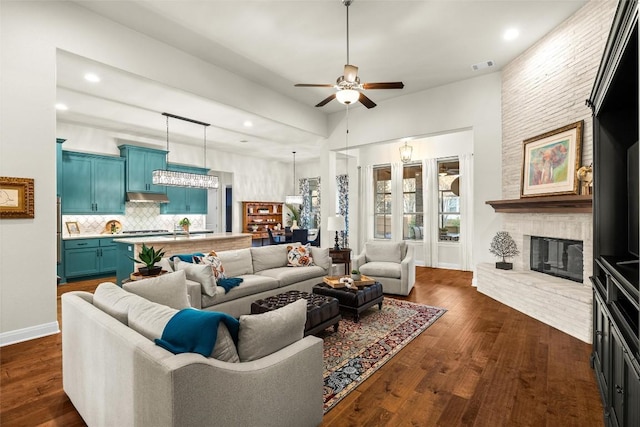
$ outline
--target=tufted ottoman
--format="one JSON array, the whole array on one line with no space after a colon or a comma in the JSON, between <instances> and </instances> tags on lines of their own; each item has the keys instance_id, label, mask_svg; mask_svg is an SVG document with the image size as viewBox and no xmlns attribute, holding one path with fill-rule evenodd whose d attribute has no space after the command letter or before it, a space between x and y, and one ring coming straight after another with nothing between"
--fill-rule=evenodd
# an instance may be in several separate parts
<instances>
[{"instance_id":1,"label":"tufted ottoman","mask_svg":"<svg viewBox=\"0 0 640 427\"><path fill-rule=\"evenodd\" d=\"M295 290L291 291L255 301L251 303L251 314L258 314L274 310L282 307L299 299L303 298L307 300L307 318L304 333L305 336L315 334L333 325L336 332L337 332L341 318L338 301L334 298Z\"/></svg>"},{"instance_id":2,"label":"tufted ottoman","mask_svg":"<svg viewBox=\"0 0 640 427\"><path fill-rule=\"evenodd\" d=\"M356 289L342 288L334 288L324 283L317 284L313 288L313 293L331 297L338 299L341 311L346 311L354 314L354 322L358 322L360 313L372 306L378 304L380 310L382 308L383 296L383 288L381 283L375 282L374 284L366 287Z\"/></svg>"}]
</instances>

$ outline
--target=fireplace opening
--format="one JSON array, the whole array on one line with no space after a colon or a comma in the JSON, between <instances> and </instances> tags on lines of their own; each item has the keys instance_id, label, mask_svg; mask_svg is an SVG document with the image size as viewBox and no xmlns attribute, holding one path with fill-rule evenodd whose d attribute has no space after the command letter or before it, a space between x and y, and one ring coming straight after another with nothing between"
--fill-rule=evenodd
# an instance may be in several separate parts
<instances>
[{"instance_id":1,"label":"fireplace opening","mask_svg":"<svg viewBox=\"0 0 640 427\"><path fill-rule=\"evenodd\" d=\"M531 236L530 253L530 268L531 270L567 279L578 282L583 282L583 242L581 241L543 237Z\"/></svg>"}]
</instances>

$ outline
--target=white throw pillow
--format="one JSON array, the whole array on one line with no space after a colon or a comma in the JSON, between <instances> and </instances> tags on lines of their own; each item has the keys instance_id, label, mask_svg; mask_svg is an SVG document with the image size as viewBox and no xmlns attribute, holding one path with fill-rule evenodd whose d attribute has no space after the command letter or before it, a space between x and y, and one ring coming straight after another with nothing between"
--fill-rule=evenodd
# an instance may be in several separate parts
<instances>
[{"instance_id":1,"label":"white throw pillow","mask_svg":"<svg viewBox=\"0 0 640 427\"><path fill-rule=\"evenodd\" d=\"M130 307L144 300L139 296L126 291L116 284L109 282L99 284L94 293L93 300L93 305L118 320L122 323L128 325L128 314Z\"/></svg>"},{"instance_id":2,"label":"white throw pillow","mask_svg":"<svg viewBox=\"0 0 640 427\"><path fill-rule=\"evenodd\" d=\"M238 352L241 362L256 360L273 353L303 338L307 314L307 299L300 299L281 308L266 313L240 316L240 322L238 344Z\"/></svg>"},{"instance_id":3,"label":"white throw pillow","mask_svg":"<svg viewBox=\"0 0 640 427\"><path fill-rule=\"evenodd\" d=\"M140 304L136 305L129 310L128 320L130 328L136 331L150 340L160 339L168 322L178 311L178 310L159 304L148 301L144 304ZM234 363L238 363L239 359L236 347L230 334L224 322L220 322L218 328L216 342L210 357L222 361Z\"/></svg>"},{"instance_id":4,"label":"white throw pillow","mask_svg":"<svg viewBox=\"0 0 640 427\"><path fill-rule=\"evenodd\" d=\"M215 296L216 292L216 280L211 265L205 264L198 264L185 262L176 257L174 260L174 266L176 271L184 270L187 279L197 282L201 284L202 292L209 296Z\"/></svg>"},{"instance_id":5,"label":"white throw pillow","mask_svg":"<svg viewBox=\"0 0 640 427\"><path fill-rule=\"evenodd\" d=\"M186 277L184 271L177 271L152 278L128 282L123 284L123 288L127 291L140 296L150 301L169 306L176 309L180 309L190 307L188 300L187 293Z\"/></svg>"}]
</instances>

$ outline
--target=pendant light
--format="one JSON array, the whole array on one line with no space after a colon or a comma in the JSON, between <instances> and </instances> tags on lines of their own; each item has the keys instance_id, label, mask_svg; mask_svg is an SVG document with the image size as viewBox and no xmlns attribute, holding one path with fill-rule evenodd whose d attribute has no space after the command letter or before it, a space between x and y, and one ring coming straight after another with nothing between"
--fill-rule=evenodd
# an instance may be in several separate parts
<instances>
[{"instance_id":1,"label":"pendant light","mask_svg":"<svg viewBox=\"0 0 640 427\"><path fill-rule=\"evenodd\" d=\"M296 151L293 151L293 174L294 184L293 189L294 187L293 195L287 195L285 201L288 204L298 204L298 205L303 203L303 199L302 195L297 195L296 186L296 176L295 161L295 157Z\"/></svg>"},{"instance_id":2,"label":"pendant light","mask_svg":"<svg viewBox=\"0 0 640 427\"><path fill-rule=\"evenodd\" d=\"M412 152L413 149L412 146L408 146L406 141L405 140L404 146L400 147L399 152L400 150L400 158L402 162L403 163L407 163L411 162Z\"/></svg>"},{"instance_id":3,"label":"pendant light","mask_svg":"<svg viewBox=\"0 0 640 427\"><path fill-rule=\"evenodd\" d=\"M208 189L212 188L216 190L219 186L218 176L173 171L165 170L153 170L152 181L155 185ZM207 155L206 140L206 129L210 124L179 116L168 113L162 113L166 118L167 152L167 162L168 164L169 142L169 118L173 118L197 124L203 126L204 130L204 151L203 155L204 161L204 168L206 168L206 159Z\"/></svg>"}]
</instances>

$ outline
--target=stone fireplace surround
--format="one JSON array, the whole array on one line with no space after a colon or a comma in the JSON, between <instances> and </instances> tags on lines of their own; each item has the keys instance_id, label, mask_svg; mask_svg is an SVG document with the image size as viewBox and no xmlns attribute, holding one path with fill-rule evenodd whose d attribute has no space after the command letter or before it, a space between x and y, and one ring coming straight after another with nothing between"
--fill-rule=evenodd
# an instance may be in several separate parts
<instances>
[{"instance_id":1,"label":"stone fireplace surround","mask_svg":"<svg viewBox=\"0 0 640 427\"><path fill-rule=\"evenodd\" d=\"M502 213L503 229L512 236L521 253L512 260L514 266L513 270L498 270L493 263L480 263L477 269L478 274L477 283L478 291L532 317L588 343L592 342L592 292L589 278L592 274L593 256L592 213ZM583 241L583 284L533 271L529 269L530 250L530 239L531 235Z\"/></svg>"}]
</instances>

